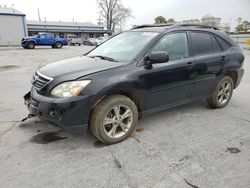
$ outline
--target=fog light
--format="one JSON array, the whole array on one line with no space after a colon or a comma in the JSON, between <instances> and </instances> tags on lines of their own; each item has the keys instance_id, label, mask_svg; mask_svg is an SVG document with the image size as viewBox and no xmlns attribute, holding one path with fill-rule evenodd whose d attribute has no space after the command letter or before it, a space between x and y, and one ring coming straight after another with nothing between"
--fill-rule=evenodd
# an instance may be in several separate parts
<instances>
[{"instance_id":1,"label":"fog light","mask_svg":"<svg viewBox=\"0 0 250 188\"><path fill-rule=\"evenodd\" d=\"M49 111L49 115L54 118L56 117L57 113L56 109L50 109Z\"/></svg>"}]
</instances>

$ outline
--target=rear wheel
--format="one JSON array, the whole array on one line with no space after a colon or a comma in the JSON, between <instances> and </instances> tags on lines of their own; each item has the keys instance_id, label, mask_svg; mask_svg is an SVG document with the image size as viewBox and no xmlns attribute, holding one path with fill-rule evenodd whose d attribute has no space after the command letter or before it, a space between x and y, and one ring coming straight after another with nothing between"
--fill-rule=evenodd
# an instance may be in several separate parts
<instances>
[{"instance_id":1,"label":"rear wheel","mask_svg":"<svg viewBox=\"0 0 250 188\"><path fill-rule=\"evenodd\" d=\"M113 144L121 141L128 137L129 134L133 131L137 124L138 118L138 113L137 108L133 101L127 97L120 95L113 95L106 98L99 103L97 105L94 109L91 115L90 123L90 127L92 132L98 139L104 143L109 144Z\"/></svg>"},{"instance_id":2,"label":"rear wheel","mask_svg":"<svg viewBox=\"0 0 250 188\"><path fill-rule=\"evenodd\" d=\"M207 100L208 104L212 107L217 108L221 108L226 106L229 102L232 96L233 92L234 83L231 77L227 76L224 76L218 84L213 92L212 96Z\"/></svg>"},{"instance_id":3,"label":"rear wheel","mask_svg":"<svg viewBox=\"0 0 250 188\"><path fill-rule=\"evenodd\" d=\"M54 46L56 47L54 48L62 48L63 44L60 42L56 42Z\"/></svg>"}]
</instances>

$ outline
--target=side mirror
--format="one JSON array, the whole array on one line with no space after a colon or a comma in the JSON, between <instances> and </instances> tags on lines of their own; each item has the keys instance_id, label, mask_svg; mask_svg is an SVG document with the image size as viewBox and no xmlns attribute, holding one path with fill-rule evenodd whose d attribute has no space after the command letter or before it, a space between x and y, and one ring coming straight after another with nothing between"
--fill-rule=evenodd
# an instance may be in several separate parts
<instances>
[{"instance_id":1,"label":"side mirror","mask_svg":"<svg viewBox=\"0 0 250 188\"><path fill-rule=\"evenodd\" d=\"M167 52L165 51L156 51L158 52L154 52L149 55L148 57L147 55L146 61L150 61L152 65L153 64L160 63L165 63L169 61L169 56Z\"/></svg>"}]
</instances>

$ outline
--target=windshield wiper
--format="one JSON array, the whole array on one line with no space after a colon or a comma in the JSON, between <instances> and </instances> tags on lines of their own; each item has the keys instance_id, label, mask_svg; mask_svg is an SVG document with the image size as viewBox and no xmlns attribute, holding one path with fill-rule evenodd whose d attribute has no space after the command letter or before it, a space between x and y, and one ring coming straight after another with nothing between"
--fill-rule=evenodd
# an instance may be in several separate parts
<instances>
[{"instance_id":1,"label":"windshield wiper","mask_svg":"<svg viewBox=\"0 0 250 188\"><path fill-rule=\"evenodd\" d=\"M94 55L92 56L88 56L92 58L93 58L97 57L101 59L110 61L114 62L118 62L119 61L115 59L110 57L99 55Z\"/></svg>"}]
</instances>

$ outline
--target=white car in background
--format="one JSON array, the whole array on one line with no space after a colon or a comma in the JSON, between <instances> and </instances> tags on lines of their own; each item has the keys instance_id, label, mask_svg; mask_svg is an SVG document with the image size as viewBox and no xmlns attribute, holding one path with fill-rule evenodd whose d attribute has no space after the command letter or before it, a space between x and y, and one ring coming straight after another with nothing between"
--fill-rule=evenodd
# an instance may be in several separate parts
<instances>
[{"instance_id":1,"label":"white car in background","mask_svg":"<svg viewBox=\"0 0 250 188\"><path fill-rule=\"evenodd\" d=\"M68 42L70 46L74 45L72 46L79 45L79 47L82 43L82 39L77 37L76 35L67 35Z\"/></svg>"},{"instance_id":2,"label":"white car in background","mask_svg":"<svg viewBox=\"0 0 250 188\"><path fill-rule=\"evenodd\" d=\"M95 45L99 45L103 43L104 42L110 38L107 36L105 37L100 37L96 38Z\"/></svg>"}]
</instances>

